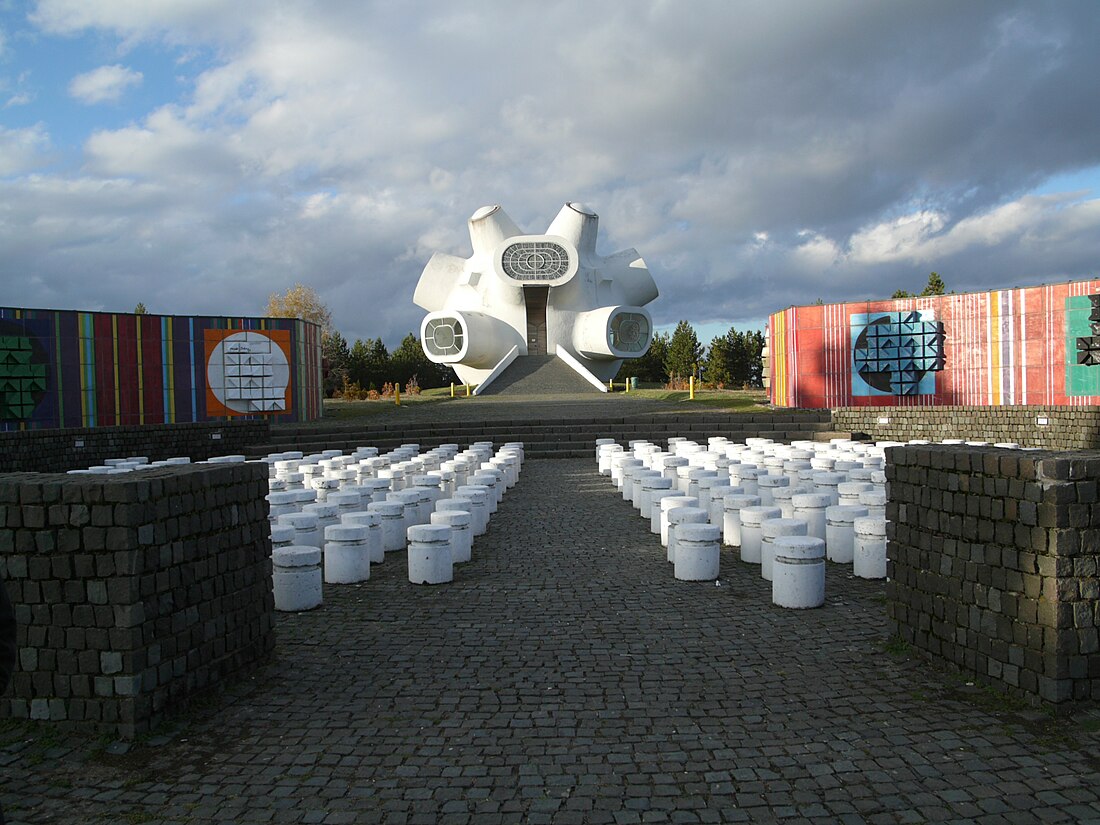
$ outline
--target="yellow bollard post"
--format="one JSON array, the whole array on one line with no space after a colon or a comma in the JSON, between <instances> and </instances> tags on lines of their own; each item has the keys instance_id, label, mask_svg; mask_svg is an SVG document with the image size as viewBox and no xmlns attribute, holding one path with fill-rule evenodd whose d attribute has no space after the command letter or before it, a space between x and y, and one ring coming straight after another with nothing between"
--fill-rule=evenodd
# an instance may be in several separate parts
<instances>
[{"instance_id":1,"label":"yellow bollard post","mask_svg":"<svg viewBox=\"0 0 1100 825\"><path fill-rule=\"evenodd\" d=\"M624 392L629 394L631 387L631 379L628 377L625 382Z\"/></svg>"},{"instance_id":2,"label":"yellow bollard post","mask_svg":"<svg viewBox=\"0 0 1100 825\"><path fill-rule=\"evenodd\" d=\"M453 398L455 397L455 386L454 382L451 382L450 387L450 397Z\"/></svg>"},{"instance_id":3,"label":"yellow bollard post","mask_svg":"<svg viewBox=\"0 0 1100 825\"><path fill-rule=\"evenodd\" d=\"M689 400L695 400L695 380L693 375L689 379Z\"/></svg>"},{"instance_id":4,"label":"yellow bollard post","mask_svg":"<svg viewBox=\"0 0 1100 825\"><path fill-rule=\"evenodd\" d=\"M471 393L470 389L470 385L468 383L466 384L465 385L466 397L470 397Z\"/></svg>"},{"instance_id":5,"label":"yellow bollard post","mask_svg":"<svg viewBox=\"0 0 1100 825\"><path fill-rule=\"evenodd\" d=\"M400 407L400 384L396 384L394 388L395 405Z\"/></svg>"},{"instance_id":6,"label":"yellow bollard post","mask_svg":"<svg viewBox=\"0 0 1100 825\"><path fill-rule=\"evenodd\" d=\"M609 378L608 387L609 391L613 392L614 390L613 380Z\"/></svg>"}]
</instances>

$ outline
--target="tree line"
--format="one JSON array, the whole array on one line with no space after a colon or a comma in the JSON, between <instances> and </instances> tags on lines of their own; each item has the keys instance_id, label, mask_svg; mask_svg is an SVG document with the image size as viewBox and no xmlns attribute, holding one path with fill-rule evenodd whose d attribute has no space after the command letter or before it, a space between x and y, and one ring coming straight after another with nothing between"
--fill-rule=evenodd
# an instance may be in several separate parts
<instances>
[{"instance_id":1,"label":"tree line","mask_svg":"<svg viewBox=\"0 0 1100 825\"><path fill-rule=\"evenodd\" d=\"M641 382L676 385L693 375L718 388L762 387L764 335L759 330L739 331L731 327L724 335L713 338L708 348L703 347L694 329L688 321L681 319L672 333L659 333L655 335L647 353L642 358L625 361L619 372L619 378L635 377Z\"/></svg>"}]
</instances>

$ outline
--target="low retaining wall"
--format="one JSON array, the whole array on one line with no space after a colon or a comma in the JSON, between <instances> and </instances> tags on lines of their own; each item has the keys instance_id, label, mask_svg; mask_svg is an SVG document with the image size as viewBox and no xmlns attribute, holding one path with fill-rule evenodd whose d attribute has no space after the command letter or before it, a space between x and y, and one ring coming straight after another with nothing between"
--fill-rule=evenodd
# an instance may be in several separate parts
<instances>
[{"instance_id":1,"label":"low retaining wall","mask_svg":"<svg viewBox=\"0 0 1100 825\"><path fill-rule=\"evenodd\" d=\"M947 446L907 446L887 449L888 515L888 611L899 636L915 647L982 679L1032 700L1054 703L1100 698L1100 581L1097 576L1100 559L1100 452L1061 453Z\"/></svg>"},{"instance_id":2,"label":"low retaining wall","mask_svg":"<svg viewBox=\"0 0 1100 825\"><path fill-rule=\"evenodd\" d=\"M33 430L0 432L0 472L34 472L55 473L102 464L106 459L143 455L155 460L184 455L196 461L219 455L244 453L252 446L270 441L270 424L264 419L214 422Z\"/></svg>"},{"instance_id":3,"label":"low retaining wall","mask_svg":"<svg viewBox=\"0 0 1100 825\"><path fill-rule=\"evenodd\" d=\"M937 441L947 438L996 442L1014 442L1026 446L1054 450L1100 449L1100 409L1093 407L1028 405L1024 406L981 406L847 407L833 409L833 427L840 432L864 433L876 440L908 441L914 439Z\"/></svg>"},{"instance_id":4,"label":"low retaining wall","mask_svg":"<svg viewBox=\"0 0 1100 825\"><path fill-rule=\"evenodd\" d=\"M117 476L81 476L25 473L0 476L0 578L14 601L17 615L19 659L10 690L0 701L0 716L37 719L108 731L127 738L151 729L172 706L253 666L274 649L273 610L265 466L237 464L158 468Z\"/></svg>"}]
</instances>

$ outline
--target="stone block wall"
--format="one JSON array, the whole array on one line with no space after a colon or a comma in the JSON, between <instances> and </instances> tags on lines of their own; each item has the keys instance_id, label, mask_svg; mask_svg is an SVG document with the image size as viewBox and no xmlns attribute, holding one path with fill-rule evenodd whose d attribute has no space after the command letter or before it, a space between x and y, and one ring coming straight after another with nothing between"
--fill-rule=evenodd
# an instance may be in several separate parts
<instances>
[{"instance_id":1,"label":"stone block wall","mask_svg":"<svg viewBox=\"0 0 1100 825\"><path fill-rule=\"evenodd\" d=\"M1100 500L1100 453L1030 451L933 445L896 447L887 449L888 515L888 611L898 634L911 645L982 680L1034 701L1056 703L1100 698Z\"/></svg>"},{"instance_id":2,"label":"stone block wall","mask_svg":"<svg viewBox=\"0 0 1100 825\"><path fill-rule=\"evenodd\" d=\"M0 575L17 611L19 660L11 688L0 700L0 716L37 719L107 731L127 738L148 730L169 710L197 691L210 688L261 661L274 647L270 546L266 499L266 467L248 464L156 468L118 476L80 476L24 473L0 476Z\"/></svg>"},{"instance_id":3,"label":"stone block wall","mask_svg":"<svg viewBox=\"0 0 1100 825\"><path fill-rule=\"evenodd\" d=\"M864 433L875 440L907 441L914 439L938 441L949 438L995 442L1015 442L1024 446L1055 450L1100 449L1100 408L1089 406L1028 405L1024 406L949 406L887 407L841 407L833 410L833 427L840 432Z\"/></svg>"},{"instance_id":4,"label":"stone block wall","mask_svg":"<svg viewBox=\"0 0 1100 825\"><path fill-rule=\"evenodd\" d=\"M226 454L243 454L252 446L264 443L270 439L270 424L266 419L196 423L9 431L0 432L0 472L62 472L101 464L107 459L143 455L155 460L185 455L195 461Z\"/></svg>"}]
</instances>

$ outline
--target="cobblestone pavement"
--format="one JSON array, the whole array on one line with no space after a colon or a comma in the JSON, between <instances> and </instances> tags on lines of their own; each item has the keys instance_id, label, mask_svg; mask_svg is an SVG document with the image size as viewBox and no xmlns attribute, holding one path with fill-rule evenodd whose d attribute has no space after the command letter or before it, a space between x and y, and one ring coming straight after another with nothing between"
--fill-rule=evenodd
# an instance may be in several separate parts
<instances>
[{"instance_id":1,"label":"cobblestone pavement","mask_svg":"<svg viewBox=\"0 0 1100 825\"><path fill-rule=\"evenodd\" d=\"M401 553L391 554L362 586L328 586L321 610L278 618L278 658L261 673L124 753L119 743L53 735L43 728L0 728L0 768L0 799L13 822L534 823L736 822L893 823L942 822L1100 822L1100 714L1090 710L1062 720L1016 707L888 646L882 584L856 580L831 567L826 607L806 612L775 609L756 569L724 555L720 584L676 582L655 537L588 460L531 461L452 584L431 588L409 585Z\"/></svg>"}]
</instances>

